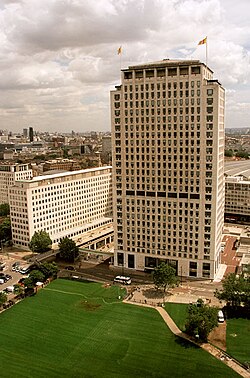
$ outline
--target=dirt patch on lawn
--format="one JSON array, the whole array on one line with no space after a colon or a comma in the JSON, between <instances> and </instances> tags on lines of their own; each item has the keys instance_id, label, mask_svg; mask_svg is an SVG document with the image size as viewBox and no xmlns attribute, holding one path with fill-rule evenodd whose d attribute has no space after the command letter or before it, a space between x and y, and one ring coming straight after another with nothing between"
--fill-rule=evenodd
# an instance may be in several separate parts
<instances>
[{"instance_id":1,"label":"dirt patch on lawn","mask_svg":"<svg viewBox=\"0 0 250 378\"><path fill-rule=\"evenodd\" d=\"M96 303L87 301L88 300L80 300L82 301L78 302L78 307L82 308L86 311L96 311L100 306L101 308L101 304Z\"/></svg>"},{"instance_id":2,"label":"dirt patch on lawn","mask_svg":"<svg viewBox=\"0 0 250 378\"><path fill-rule=\"evenodd\" d=\"M226 322L222 323L220 323L210 334L208 338L209 342L223 350L226 351Z\"/></svg>"}]
</instances>

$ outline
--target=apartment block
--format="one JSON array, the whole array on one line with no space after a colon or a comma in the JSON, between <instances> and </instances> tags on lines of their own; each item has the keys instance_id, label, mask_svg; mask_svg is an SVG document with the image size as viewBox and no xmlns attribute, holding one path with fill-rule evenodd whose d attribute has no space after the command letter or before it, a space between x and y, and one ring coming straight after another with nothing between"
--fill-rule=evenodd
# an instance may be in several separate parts
<instances>
[{"instance_id":1,"label":"apartment block","mask_svg":"<svg viewBox=\"0 0 250 378\"><path fill-rule=\"evenodd\" d=\"M104 225L112 223L112 197L111 166L106 167L96 168L35 177L33 180L16 182L14 186L9 189L10 207L13 241L14 245L27 249L30 241L35 231L45 230L49 234L55 247L60 240L66 237L73 239L80 238L85 232L96 229Z\"/></svg>"},{"instance_id":2,"label":"apartment block","mask_svg":"<svg viewBox=\"0 0 250 378\"><path fill-rule=\"evenodd\" d=\"M32 169L29 169L29 168L28 164L21 164L5 162L1 164L0 165L0 202L1 204L5 203L9 203L9 199L8 194L9 187L13 186L16 182L16 181L30 179L32 178Z\"/></svg>"},{"instance_id":3,"label":"apartment block","mask_svg":"<svg viewBox=\"0 0 250 378\"><path fill-rule=\"evenodd\" d=\"M111 104L114 219L115 238L114 265L139 270L150 270L163 261L174 267L178 275L188 277L207 278L214 279L220 263L220 247L223 224L224 202L224 90L219 81L214 79L212 70L198 60L181 61L173 60L165 60L158 62L136 65L123 70L121 82L111 93Z\"/></svg>"}]
</instances>

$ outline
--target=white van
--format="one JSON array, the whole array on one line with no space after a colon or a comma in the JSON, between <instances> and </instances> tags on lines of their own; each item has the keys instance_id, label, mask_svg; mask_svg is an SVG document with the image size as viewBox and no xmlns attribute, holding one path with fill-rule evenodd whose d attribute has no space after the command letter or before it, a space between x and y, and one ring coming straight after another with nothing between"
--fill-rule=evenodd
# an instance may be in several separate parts
<instances>
[{"instance_id":1,"label":"white van","mask_svg":"<svg viewBox=\"0 0 250 378\"><path fill-rule=\"evenodd\" d=\"M114 282L116 283L119 283L127 285L130 285L131 283L131 279L130 277L122 276L117 276L114 278Z\"/></svg>"},{"instance_id":2,"label":"white van","mask_svg":"<svg viewBox=\"0 0 250 378\"><path fill-rule=\"evenodd\" d=\"M223 323L225 319L224 320L224 315L221 309L220 311L219 309L218 314L218 321L219 323Z\"/></svg>"},{"instance_id":3,"label":"white van","mask_svg":"<svg viewBox=\"0 0 250 378\"><path fill-rule=\"evenodd\" d=\"M29 273L30 269L29 265L27 268L27 266L25 267L21 267L19 270L19 271L21 274L25 274Z\"/></svg>"}]
</instances>

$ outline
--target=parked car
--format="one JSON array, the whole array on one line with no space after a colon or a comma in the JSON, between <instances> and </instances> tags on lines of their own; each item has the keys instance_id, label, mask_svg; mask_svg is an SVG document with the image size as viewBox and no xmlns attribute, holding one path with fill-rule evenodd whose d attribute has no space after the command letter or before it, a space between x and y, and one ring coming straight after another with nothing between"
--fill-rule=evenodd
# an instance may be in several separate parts
<instances>
[{"instance_id":1,"label":"parked car","mask_svg":"<svg viewBox=\"0 0 250 378\"><path fill-rule=\"evenodd\" d=\"M4 283L6 283L8 280L4 274L2 274L1 273L0 278L3 282Z\"/></svg>"},{"instance_id":2,"label":"parked car","mask_svg":"<svg viewBox=\"0 0 250 378\"><path fill-rule=\"evenodd\" d=\"M19 269L20 265L21 264L17 261L13 263L12 266L12 271L17 271L15 270Z\"/></svg>"},{"instance_id":3,"label":"parked car","mask_svg":"<svg viewBox=\"0 0 250 378\"><path fill-rule=\"evenodd\" d=\"M76 269L72 266L65 266L64 270L65 269L70 271L74 271Z\"/></svg>"},{"instance_id":4,"label":"parked car","mask_svg":"<svg viewBox=\"0 0 250 378\"><path fill-rule=\"evenodd\" d=\"M12 278L12 276L8 274L5 274L5 276L7 280L11 280Z\"/></svg>"},{"instance_id":5,"label":"parked car","mask_svg":"<svg viewBox=\"0 0 250 378\"><path fill-rule=\"evenodd\" d=\"M29 276L24 276L26 277L22 277L18 282L19 285L24 286L24 283L25 279Z\"/></svg>"},{"instance_id":6,"label":"parked car","mask_svg":"<svg viewBox=\"0 0 250 378\"><path fill-rule=\"evenodd\" d=\"M220 311L219 309L218 314L218 321L219 323L223 323L225 319L224 320L224 315L221 309Z\"/></svg>"},{"instance_id":7,"label":"parked car","mask_svg":"<svg viewBox=\"0 0 250 378\"><path fill-rule=\"evenodd\" d=\"M4 263L0 263L0 271L3 271L4 267L5 269L6 264Z\"/></svg>"},{"instance_id":8,"label":"parked car","mask_svg":"<svg viewBox=\"0 0 250 378\"><path fill-rule=\"evenodd\" d=\"M26 274L30 272L30 267L29 266L27 267L21 267L19 270L20 273L22 274Z\"/></svg>"},{"instance_id":9,"label":"parked car","mask_svg":"<svg viewBox=\"0 0 250 378\"><path fill-rule=\"evenodd\" d=\"M9 293L13 293L15 288L13 287L15 286L9 286L6 288L6 292Z\"/></svg>"},{"instance_id":10,"label":"parked car","mask_svg":"<svg viewBox=\"0 0 250 378\"><path fill-rule=\"evenodd\" d=\"M4 284L6 281L5 282L3 278L0 278L0 284Z\"/></svg>"}]
</instances>

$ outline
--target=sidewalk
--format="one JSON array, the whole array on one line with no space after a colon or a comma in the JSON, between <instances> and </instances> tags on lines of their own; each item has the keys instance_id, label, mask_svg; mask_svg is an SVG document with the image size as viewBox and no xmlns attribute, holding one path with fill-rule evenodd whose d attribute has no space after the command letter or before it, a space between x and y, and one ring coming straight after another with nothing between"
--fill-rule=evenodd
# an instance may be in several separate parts
<instances>
[{"instance_id":1,"label":"sidewalk","mask_svg":"<svg viewBox=\"0 0 250 378\"><path fill-rule=\"evenodd\" d=\"M201 287L191 287L187 284L180 285L180 286L169 290L163 298L162 292L158 292L154 289L154 285L144 285L136 288L130 295L130 300L134 302L141 303L147 303L153 306L156 306L164 302L180 303L187 304L196 302L199 298L203 299L205 303L208 303L215 306L221 307L221 303L218 299L214 297L214 289L210 289L205 286Z\"/></svg>"}]
</instances>

